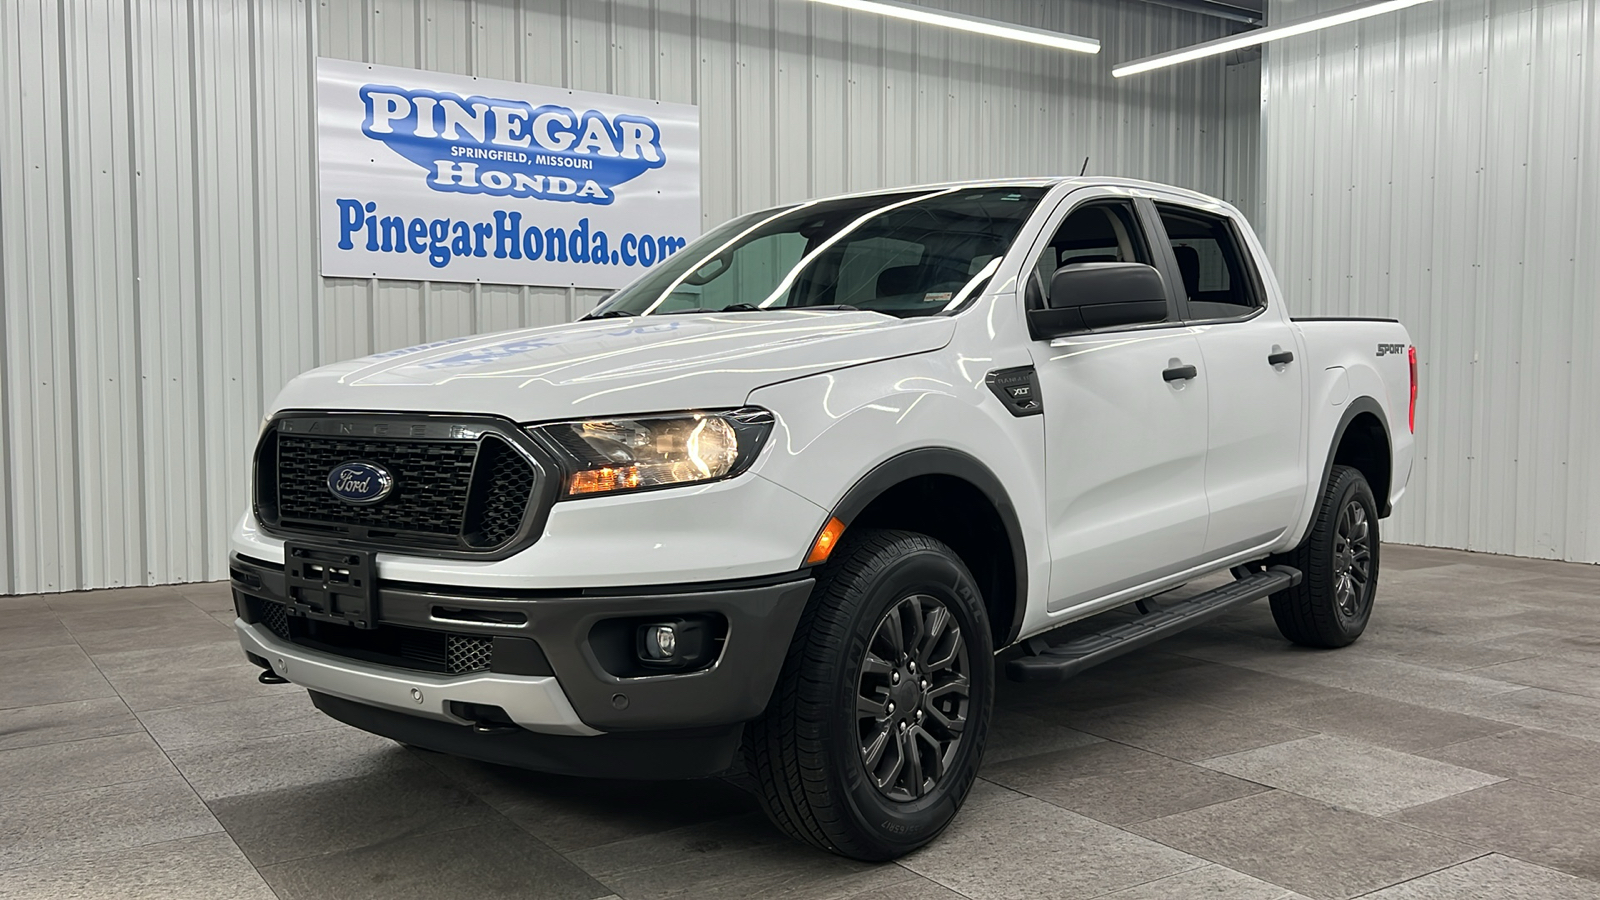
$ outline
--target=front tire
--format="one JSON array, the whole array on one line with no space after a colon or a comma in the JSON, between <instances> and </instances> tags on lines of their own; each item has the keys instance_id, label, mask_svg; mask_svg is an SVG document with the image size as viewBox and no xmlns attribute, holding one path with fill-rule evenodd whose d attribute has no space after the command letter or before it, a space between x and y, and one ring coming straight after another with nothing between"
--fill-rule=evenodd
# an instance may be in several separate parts
<instances>
[{"instance_id":1,"label":"front tire","mask_svg":"<svg viewBox=\"0 0 1600 900\"><path fill-rule=\"evenodd\" d=\"M1358 469L1335 465L1331 471L1310 531L1299 547L1270 562L1281 562L1299 569L1304 577L1299 585L1271 596L1271 611L1282 636L1299 645L1320 648L1346 647L1361 636L1370 619L1379 571L1380 544L1376 504L1370 486Z\"/></svg>"},{"instance_id":2,"label":"front tire","mask_svg":"<svg viewBox=\"0 0 1600 900\"><path fill-rule=\"evenodd\" d=\"M984 605L971 574L954 552L937 540L913 532L866 529L849 534L820 572L816 589L800 621L767 712L746 727L745 760L764 810L780 829L817 847L857 859L875 861L897 858L933 840L953 819L975 780L990 720L994 671L992 641Z\"/></svg>"}]
</instances>

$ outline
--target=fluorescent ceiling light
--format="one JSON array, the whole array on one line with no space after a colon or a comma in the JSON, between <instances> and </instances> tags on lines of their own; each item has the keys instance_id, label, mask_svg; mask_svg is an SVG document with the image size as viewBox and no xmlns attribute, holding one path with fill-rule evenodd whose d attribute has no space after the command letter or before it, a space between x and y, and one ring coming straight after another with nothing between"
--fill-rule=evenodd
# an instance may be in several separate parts
<instances>
[{"instance_id":1,"label":"fluorescent ceiling light","mask_svg":"<svg viewBox=\"0 0 1600 900\"><path fill-rule=\"evenodd\" d=\"M1100 42L1095 39L949 12L932 10L921 6L889 0L813 0L834 6L916 22L1072 51L1094 54L1100 51Z\"/></svg>"},{"instance_id":2,"label":"fluorescent ceiling light","mask_svg":"<svg viewBox=\"0 0 1600 900\"><path fill-rule=\"evenodd\" d=\"M1132 61L1115 67L1111 73L1116 77L1122 77L1249 47L1411 7L1432 0L1381 0L1344 8L1330 13L1296 20L1227 37Z\"/></svg>"}]
</instances>

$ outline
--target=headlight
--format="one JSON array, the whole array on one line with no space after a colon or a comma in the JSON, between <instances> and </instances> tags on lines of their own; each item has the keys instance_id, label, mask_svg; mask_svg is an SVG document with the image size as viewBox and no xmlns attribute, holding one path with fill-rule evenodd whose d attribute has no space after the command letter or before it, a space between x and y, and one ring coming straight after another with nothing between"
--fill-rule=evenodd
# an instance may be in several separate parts
<instances>
[{"instance_id":1,"label":"headlight","mask_svg":"<svg viewBox=\"0 0 1600 900\"><path fill-rule=\"evenodd\" d=\"M560 451L568 470L563 492L566 498L713 481L739 474L754 461L773 426L773 416L765 410L749 408L726 412L689 412L662 416L587 420L532 426L527 430Z\"/></svg>"}]
</instances>

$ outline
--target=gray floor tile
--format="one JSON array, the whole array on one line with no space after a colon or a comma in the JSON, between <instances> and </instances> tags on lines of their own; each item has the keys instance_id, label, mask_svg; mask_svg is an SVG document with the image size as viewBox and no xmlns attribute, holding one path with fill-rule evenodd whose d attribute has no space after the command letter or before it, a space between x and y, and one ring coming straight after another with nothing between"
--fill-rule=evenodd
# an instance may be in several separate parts
<instances>
[{"instance_id":1,"label":"gray floor tile","mask_svg":"<svg viewBox=\"0 0 1600 900\"><path fill-rule=\"evenodd\" d=\"M1243 874L1221 866L1210 865L1205 867L1105 895L1101 900L1208 900L1298 900L1301 896L1287 889Z\"/></svg>"},{"instance_id":2,"label":"gray floor tile","mask_svg":"<svg viewBox=\"0 0 1600 900\"><path fill-rule=\"evenodd\" d=\"M226 581L216 581L177 585L172 587L173 591L208 613L223 612L231 612L235 610L230 582Z\"/></svg>"},{"instance_id":3,"label":"gray floor tile","mask_svg":"<svg viewBox=\"0 0 1600 900\"><path fill-rule=\"evenodd\" d=\"M855 892L850 886L845 886L846 893L833 894L843 900L967 900L963 895L914 874L907 879L899 880L887 886L869 888L863 891Z\"/></svg>"},{"instance_id":4,"label":"gray floor tile","mask_svg":"<svg viewBox=\"0 0 1600 900\"><path fill-rule=\"evenodd\" d=\"M263 867L262 874L281 900L476 900L538 897L542 900L590 900L612 894L610 890L508 822L433 834L407 837L375 845Z\"/></svg>"},{"instance_id":5,"label":"gray floor tile","mask_svg":"<svg viewBox=\"0 0 1600 900\"><path fill-rule=\"evenodd\" d=\"M1584 660L1551 655L1523 659L1475 669L1475 674L1523 685L1600 699L1600 659Z\"/></svg>"},{"instance_id":6,"label":"gray floor tile","mask_svg":"<svg viewBox=\"0 0 1600 900\"><path fill-rule=\"evenodd\" d=\"M4 750L143 731L139 721L119 698L112 696L102 698L11 709L0 709L0 750Z\"/></svg>"},{"instance_id":7,"label":"gray floor tile","mask_svg":"<svg viewBox=\"0 0 1600 900\"><path fill-rule=\"evenodd\" d=\"M1338 653L1295 653L1285 655L1280 663L1286 671L1280 672L1335 687L1400 701L1446 709L1463 698L1488 698L1517 689L1517 685L1468 673L1448 671L1391 660Z\"/></svg>"},{"instance_id":8,"label":"gray floor tile","mask_svg":"<svg viewBox=\"0 0 1600 900\"><path fill-rule=\"evenodd\" d=\"M1454 713L1355 692L1341 692L1334 696L1282 708L1273 716L1276 720L1309 730L1352 737L1372 744L1411 753L1509 730L1507 723Z\"/></svg>"},{"instance_id":9,"label":"gray floor tile","mask_svg":"<svg viewBox=\"0 0 1600 900\"><path fill-rule=\"evenodd\" d=\"M1455 764L1556 790L1600 799L1600 744L1534 729L1519 729L1439 748L1423 755Z\"/></svg>"},{"instance_id":10,"label":"gray floor tile","mask_svg":"<svg viewBox=\"0 0 1600 900\"><path fill-rule=\"evenodd\" d=\"M139 718L160 745L169 750L186 748L213 743L225 743L335 729L350 728L314 708L305 689L289 685L278 686L278 696L216 702L139 713Z\"/></svg>"},{"instance_id":11,"label":"gray floor tile","mask_svg":"<svg viewBox=\"0 0 1600 900\"><path fill-rule=\"evenodd\" d=\"M1100 742L1102 738L1061 726L1018 711L997 708L994 712L988 739L984 748L984 764L988 765L1014 759Z\"/></svg>"},{"instance_id":12,"label":"gray floor tile","mask_svg":"<svg viewBox=\"0 0 1600 900\"><path fill-rule=\"evenodd\" d=\"M302 688L283 685L263 685L258 680L260 669L247 661L237 641L229 638L181 648L182 664L174 664L174 651L166 648L96 653L93 659L119 694L136 712L254 697L279 697L291 692L305 693Z\"/></svg>"},{"instance_id":13,"label":"gray floor tile","mask_svg":"<svg viewBox=\"0 0 1600 900\"><path fill-rule=\"evenodd\" d=\"M75 641L70 633L53 615L47 614L18 621L12 615L0 613L0 651L23 650L37 648L74 645Z\"/></svg>"},{"instance_id":14,"label":"gray floor tile","mask_svg":"<svg viewBox=\"0 0 1600 900\"><path fill-rule=\"evenodd\" d=\"M510 819L559 852L567 852L591 848L687 826L740 816L749 817L758 810L755 799L742 789L716 779L654 783L568 778L451 759L442 769L466 787L486 799ZM429 762L449 760L436 754L423 754Z\"/></svg>"},{"instance_id":15,"label":"gray floor tile","mask_svg":"<svg viewBox=\"0 0 1600 900\"><path fill-rule=\"evenodd\" d=\"M1294 705L1346 696L1348 692L1300 679L1289 678L1224 664L1211 663L1200 669L1156 677L1149 685L1150 689L1167 699L1198 702L1235 713L1271 719L1277 712Z\"/></svg>"},{"instance_id":16,"label":"gray floor tile","mask_svg":"<svg viewBox=\"0 0 1600 900\"><path fill-rule=\"evenodd\" d=\"M299 858L381 844L399 838L504 822L489 806L430 769L415 768L273 791L224 798L210 802L211 810L255 866L263 866Z\"/></svg>"},{"instance_id":17,"label":"gray floor tile","mask_svg":"<svg viewBox=\"0 0 1600 900\"><path fill-rule=\"evenodd\" d=\"M1522 658L1531 656L1557 655L1592 660L1600 659L1600 636L1541 628L1535 628L1507 636L1487 640L1469 645L1474 648L1485 648L1519 653Z\"/></svg>"},{"instance_id":18,"label":"gray floor tile","mask_svg":"<svg viewBox=\"0 0 1600 900\"><path fill-rule=\"evenodd\" d=\"M187 784L181 778L171 777L71 793L12 798L0 805L0 871L24 866L61 865L96 854L222 831L221 826Z\"/></svg>"},{"instance_id":19,"label":"gray floor tile","mask_svg":"<svg viewBox=\"0 0 1600 900\"><path fill-rule=\"evenodd\" d=\"M1383 557L1382 561L1384 573L1389 574L1404 571L1413 571L1451 564L1455 559L1442 557L1438 554L1451 551L1440 551L1434 548L1424 548L1398 544L1385 543L1382 548Z\"/></svg>"},{"instance_id":20,"label":"gray floor tile","mask_svg":"<svg viewBox=\"0 0 1600 900\"><path fill-rule=\"evenodd\" d=\"M964 810L936 843L901 860L905 867L976 900L1021 900L1039 897L1092 897L1203 867L1206 861L1038 800L1025 800Z\"/></svg>"},{"instance_id":21,"label":"gray floor tile","mask_svg":"<svg viewBox=\"0 0 1600 900\"><path fill-rule=\"evenodd\" d=\"M974 781L962 809L974 809L984 806L1015 802L1027 799L1026 794L980 777Z\"/></svg>"},{"instance_id":22,"label":"gray floor tile","mask_svg":"<svg viewBox=\"0 0 1600 900\"><path fill-rule=\"evenodd\" d=\"M1490 848L1529 862L1533 862L1592 879L1600 880L1600 802L1513 781L1509 781L1396 813L1389 818L1440 835Z\"/></svg>"},{"instance_id":23,"label":"gray floor tile","mask_svg":"<svg viewBox=\"0 0 1600 900\"><path fill-rule=\"evenodd\" d=\"M1197 760L1309 736L1311 732L1280 723L1232 713L1196 703L1162 699L1128 704L1065 717L1065 724L1089 733L1182 760Z\"/></svg>"},{"instance_id":24,"label":"gray floor tile","mask_svg":"<svg viewBox=\"0 0 1600 900\"><path fill-rule=\"evenodd\" d=\"M1266 788L1236 778L1113 742L1102 743L1016 761L1010 765L985 768L984 777L1048 802L1110 824L1122 826L1260 792Z\"/></svg>"},{"instance_id":25,"label":"gray floor tile","mask_svg":"<svg viewBox=\"0 0 1600 900\"><path fill-rule=\"evenodd\" d=\"M1102 740L1093 744L986 765L981 773L983 778L1016 790L1029 791L1035 786L1077 779L1124 775L1154 768L1169 758L1117 742Z\"/></svg>"},{"instance_id":26,"label":"gray floor tile","mask_svg":"<svg viewBox=\"0 0 1600 900\"><path fill-rule=\"evenodd\" d=\"M173 620L151 622L147 624L106 624L111 621L134 620L141 611L133 610L86 614L79 616L63 616L63 622L86 652L92 655L133 650L185 650L192 647L228 640L234 633L232 629L184 601L181 615L163 615L152 618ZM178 608L162 607L154 611L165 613ZM85 620L92 621L92 627L82 624Z\"/></svg>"},{"instance_id":27,"label":"gray floor tile","mask_svg":"<svg viewBox=\"0 0 1600 900\"><path fill-rule=\"evenodd\" d=\"M130 733L68 742L0 751L0 796L10 797L64 793L176 775L176 770L146 733Z\"/></svg>"},{"instance_id":28,"label":"gray floor tile","mask_svg":"<svg viewBox=\"0 0 1600 900\"><path fill-rule=\"evenodd\" d=\"M276 900L269 887L225 834L212 834L107 853L60 865L37 866L9 871L0 880L0 900L191 900Z\"/></svg>"},{"instance_id":29,"label":"gray floor tile","mask_svg":"<svg viewBox=\"0 0 1600 900\"><path fill-rule=\"evenodd\" d=\"M1578 593L1593 598L1600 598L1600 575L1595 574L1593 565L1557 565L1546 568L1541 568L1539 576L1526 582L1527 586ZM1547 572L1554 572L1559 574L1543 574Z\"/></svg>"},{"instance_id":30,"label":"gray floor tile","mask_svg":"<svg viewBox=\"0 0 1600 900\"><path fill-rule=\"evenodd\" d=\"M673 830L657 839L639 839L603 848L614 852L588 851L572 858L618 895L633 900L663 900L676 897L685 900L744 900L748 898L783 898L817 900L878 893L896 896L895 891L929 885L928 881L895 864L868 864L847 860L787 839L752 844L727 837L727 825L719 823ZM661 853L668 847L680 848L668 857Z\"/></svg>"},{"instance_id":31,"label":"gray floor tile","mask_svg":"<svg viewBox=\"0 0 1600 900\"><path fill-rule=\"evenodd\" d=\"M181 607L187 602L173 587L167 586L119 588L46 595L42 598L52 610L64 614L86 613L111 610L138 609L168 606Z\"/></svg>"},{"instance_id":32,"label":"gray floor tile","mask_svg":"<svg viewBox=\"0 0 1600 900\"><path fill-rule=\"evenodd\" d=\"M1154 694L1144 688L1140 682L1126 678L1110 679L1092 672L1070 679L1066 684L1020 683L1001 678L996 685L995 706L1020 712L1049 721L1062 715L1155 698Z\"/></svg>"},{"instance_id":33,"label":"gray floor tile","mask_svg":"<svg viewBox=\"0 0 1600 900\"><path fill-rule=\"evenodd\" d=\"M1475 555L1462 561L1428 569L1416 574L1419 578L1444 582L1460 582L1462 588L1469 589L1484 584L1506 584L1527 581L1541 576L1540 569L1518 565L1492 565L1485 562L1487 558L1481 555Z\"/></svg>"},{"instance_id":34,"label":"gray floor tile","mask_svg":"<svg viewBox=\"0 0 1600 900\"><path fill-rule=\"evenodd\" d=\"M422 762L392 741L348 727L266 739L197 745L168 750L169 757L202 797L209 801L227 797L247 795L423 766Z\"/></svg>"},{"instance_id":35,"label":"gray floor tile","mask_svg":"<svg viewBox=\"0 0 1600 900\"><path fill-rule=\"evenodd\" d=\"M1510 647L1494 647L1465 642L1460 631L1452 633L1388 623L1369 629L1356 644L1341 651L1342 655L1377 658L1450 671L1472 671L1481 667L1526 658L1531 653Z\"/></svg>"},{"instance_id":36,"label":"gray floor tile","mask_svg":"<svg viewBox=\"0 0 1600 900\"><path fill-rule=\"evenodd\" d=\"M1185 763L1158 757L1159 762L1150 769L1119 775L1107 775L1036 785L1027 789L1027 793L1051 803L1109 824L1124 826L1261 792L1265 787Z\"/></svg>"},{"instance_id":37,"label":"gray floor tile","mask_svg":"<svg viewBox=\"0 0 1600 900\"><path fill-rule=\"evenodd\" d=\"M709 865L721 857L740 855L752 850L775 847L789 840L758 812L644 834L619 841L568 852L564 855L585 870L605 881L622 874L671 864L686 857L692 857Z\"/></svg>"},{"instance_id":38,"label":"gray floor tile","mask_svg":"<svg viewBox=\"0 0 1600 900\"><path fill-rule=\"evenodd\" d=\"M1345 900L1482 854L1481 849L1390 822L1280 791L1272 791L1132 826L1132 831L1318 900Z\"/></svg>"},{"instance_id":39,"label":"gray floor tile","mask_svg":"<svg viewBox=\"0 0 1600 900\"><path fill-rule=\"evenodd\" d=\"M1522 688L1492 697L1464 697L1453 703L1445 702L1453 710L1491 720L1550 731L1588 740L1600 742L1600 700L1536 688Z\"/></svg>"},{"instance_id":40,"label":"gray floor tile","mask_svg":"<svg viewBox=\"0 0 1600 900\"><path fill-rule=\"evenodd\" d=\"M0 610L10 614L23 614L39 612L51 612L48 604L41 595L14 595L12 596L0 596Z\"/></svg>"},{"instance_id":41,"label":"gray floor tile","mask_svg":"<svg viewBox=\"0 0 1600 900\"><path fill-rule=\"evenodd\" d=\"M1497 854L1490 854L1368 895L1363 900L1600 900L1600 883L1579 878Z\"/></svg>"},{"instance_id":42,"label":"gray floor tile","mask_svg":"<svg viewBox=\"0 0 1600 900\"><path fill-rule=\"evenodd\" d=\"M1206 760L1199 765L1256 782L1371 815L1382 815L1496 783L1499 777L1337 736L1319 735L1303 739Z\"/></svg>"},{"instance_id":43,"label":"gray floor tile","mask_svg":"<svg viewBox=\"0 0 1600 900\"><path fill-rule=\"evenodd\" d=\"M114 690L84 652L75 646L0 651L0 671L6 676L0 679L0 710L55 704L81 700L115 696Z\"/></svg>"}]
</instances>

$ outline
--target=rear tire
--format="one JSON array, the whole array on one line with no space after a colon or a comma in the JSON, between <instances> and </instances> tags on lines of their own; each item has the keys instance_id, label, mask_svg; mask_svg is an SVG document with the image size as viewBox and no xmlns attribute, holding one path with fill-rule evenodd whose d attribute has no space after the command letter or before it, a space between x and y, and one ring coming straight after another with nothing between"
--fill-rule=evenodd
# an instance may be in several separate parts
<instances>
[{"instance_id":1,"label":"rear tire","mask_svg":"<svg viewBox=\"0 0 1600 900\"><path fill-rule=\"evenodd\" d=\"M952 550L935 539L913 532L865 529L849 533L819 574L817 586L800 621L767 712L746 727L744 754L757 796L771 820L786 833L813 845L854 859L874 861L897 858L933 840L955 816L975 780L990 720L994 672L992 642L985 607L970 572Z\"/></svg>"},{"instance_id":2,"label":"rear tire","mask_svg":"<svg viewBox=\"0 0 1600 900\"><path fill-rule=\"evenodd\" d=\"M1359 470L1336 464L1331 471L1308 535L1297 549L1268 561L1296 567L1304 574L1300 585L1270 596L1271 611L1282 636L1298 645L1320 648L1344 648L1359 638L1370 620L1379 572L1380 543L1376 505L1370 486Z\"/></svg>"}]
</instances>

